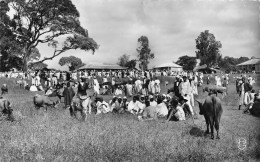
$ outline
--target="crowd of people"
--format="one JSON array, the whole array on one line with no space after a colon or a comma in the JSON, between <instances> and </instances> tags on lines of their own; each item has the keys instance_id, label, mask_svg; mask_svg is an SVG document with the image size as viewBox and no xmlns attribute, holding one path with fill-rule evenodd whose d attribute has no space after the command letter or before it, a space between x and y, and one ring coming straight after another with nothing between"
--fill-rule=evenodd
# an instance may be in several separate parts
<instances>
[{"instance_id":1,"label":"crowd of people","mask_svg":"<svg viewBox=\"0 0 260 162\"><path fill-rule=\"evenodd\" d=\"M69 73L70 72L48 71L37 71L29 73L15 73L11 72L7 73L1 73L1 77L16 78L20 78L18 84L23 85L27 89L31 91L45 91L46 96L52 94L54 89L63 89L60 95L64 96L64 100L65 108L69 107L75 95L80 97L85 96L90 96L89 90L93 90L95 96L106 95L114 95L113 99L108 102L104 101L102 97L97 98L96 102L96 114L112 112L119 113L128 112L136 115L142 118L151 117L149 118L167 117L167 120L173 119L176 120L185 120L187 116L193 116L195 113L193 109L194 107L194 96L198 95L198 86L203 85L203 73L181 71L183 72L155 71L121 70L82 70ZM245 107L245 113L252 107L256 94L252 87L255 81L252 77L241 76L241 77L236 78L236 83L237 91L240 97L239 110L243 104ZM209 74L205 76L206 83L205 84L228 88L230 74ZM167 94L161 94L161 85L168 85L169 81L165 80L163 84L159 76L174 76L174 80L173 87L168 90ZM87 113L90 112L87 104L84 105L84 100L81 104ZM212 78L214 78L214 83L212 83ZM27 83L26 80L32 82ZM127 100L131 97L131 101Z\"/></svg>"}]
</instances>

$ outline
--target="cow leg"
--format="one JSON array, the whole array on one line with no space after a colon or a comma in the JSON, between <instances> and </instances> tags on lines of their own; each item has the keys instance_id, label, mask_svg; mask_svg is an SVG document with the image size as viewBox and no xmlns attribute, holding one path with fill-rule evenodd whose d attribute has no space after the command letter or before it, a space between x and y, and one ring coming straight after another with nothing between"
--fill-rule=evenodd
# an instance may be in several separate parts
<instances>
[{"instance_id":1,"label":"cow leg","mask_svg":"<svg viewBox=\"0 0 260 162\"><path fill-rule=\"evenodd\" d=\"M209 119L207 118L205 118L206 122L207 128L205 133L208 134L209 134Z\"/></svg>"},{"instance_id":2,"label":"cow leg","mask_svg":"<svg viewBox=\"0 0 260 162\"><path fill-rule=\"evenodd\" d=\"M211 139L214 139L214 122L212 117L210 117L210 122L209 120L210 124L211 134Z\"/></svg>"},{"instance_id":3,"label":"cow leg","mask_svg":"<svg viewBox=\"0 0 260 162\"><path fill-rule=\"evenodd\" d=\"M70 106L69 109L71 117L75 116L75 114L73 110L72 106Z\"/></svg>"},{"instance_id":4,"label":"cow leg","mask_svg":"<svg viewBox=\"0 0 260 162\"><path fill-rule=\"evenodd\" d=\"M219 134L219 129L220 117L219 117L215 123L215 130L216 128L217 135L216 139L220 139Z\"/></svg>"}]
</instances>

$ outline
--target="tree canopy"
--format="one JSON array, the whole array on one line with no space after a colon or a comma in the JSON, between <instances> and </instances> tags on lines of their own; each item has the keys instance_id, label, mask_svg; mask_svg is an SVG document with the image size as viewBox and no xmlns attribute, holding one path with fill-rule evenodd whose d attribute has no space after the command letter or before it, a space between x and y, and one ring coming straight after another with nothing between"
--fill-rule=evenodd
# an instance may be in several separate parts
<instances>
[{"instance_id":1,"label":"tree canopy","mask_svg":"<svg viewBox=\"0 0 260 162\"><path fill-rule=\"evenodd\" d=\"M127 62L129 61L130 55L123 54L123 55L118 58L118 63L117 64L123 67L126 67Z\"/></svg>"},{"instance_id":2,"label":"tree canopy","mask_svg":"<svg viewBox=\"0 0 260 162\"><path fill-rule=\"evenodd\" d=\"M140 69L145 70L149 69L148 68L149 60L153 59L155 57L153 52L152 54L151 51L151 50L149 46L149 42L148 37L144 36L140 36L142 37L138 38L139 47L137 48L138 56L138 61L140 62L139 65Z\"/></svg>"},{"instance_id":3,"label":"tree canopy","mask_svg":"<svg viewBox=\"0 0 260 162\"><path fill-rule=\"evenodd\" d=\"M206 64L208 68L213 67L211 66L217 65L221 58L220 49L222 46L221 42L216 40L214 35L207 30L206 29L203 33L202 31L196 40L196 46L197 50L196 53L196 57L200 59L201 60L200 65L202 65Z\"/></svg>"},{"instance_id":4,"label":"tree canopy","mask_svg":"<svg viewBox=\"0 0 260 162\"><path fill-rule=\"evenodd\" d=\"M9 29L14 37L15 42L19 45L20 49L18 55L23 60L24 70L25 72L27 69L28 62L34 53L33 51L36 49L39 43L45 43L54 48L54 52L49 56L37 61L36 63L43 62L46 60L50 60L59 55L71 49L92 50L93 54L97 48L98 50L98 45L93 39L88 36L88 31L81 26L79 20L79 13L74 4L69 0L6 0L15 12L13 17L9 22L6 17L4 23L5 28ZM63 38L65 37L64 41L60 45L57 39L61 37ZM9 17L5 14L1 14L7 17Z\"/></svg>"},{"instance_id":5,"label":"tree canopy","mask_svg":"<svg viewBox=\"0 0 260 162\"><path fill-rule=\"evenodd\" d=\"M62 66L66 65L68 66L70 71L72 71L76 69L78 67L84 65L82 62L83 61L79 58L74 56L71 56L67 57L63 57L59 60L59 64Z\"/></svg>"},{"instance_id":6,"label":"tree canopy","mask_svg":"<svg viewBox=\"0 0 260 162\"><path fill-rule=\"evenodd\" d=\"M130 55L123 54L123 55L118 58L118 63L117 64L123 67L126 67L131 69L135 68L136 64L136 60L135 59L131 60L130 59Z\"/></svg>"},{"instance_id":7,"label":"tree canopy","mask_svg":"<svg viewBox=\"0 0 260 162\"><path fill-rule=\"evenodd\" d=\"M184 56L179 57L176 63L177 64L183 66L183 70L186 70L191 71L195 68L197 61L196 62L196 57L191 57L186 55Z\"/></svg>"}]
</instances>

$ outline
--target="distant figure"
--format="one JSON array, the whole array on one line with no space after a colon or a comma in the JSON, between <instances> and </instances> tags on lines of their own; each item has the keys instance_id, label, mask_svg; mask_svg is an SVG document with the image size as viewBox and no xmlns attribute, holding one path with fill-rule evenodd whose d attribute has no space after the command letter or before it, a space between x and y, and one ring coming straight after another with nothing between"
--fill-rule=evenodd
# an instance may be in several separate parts
<instances>
[{"instance_id":1,"label":"distant figure","mask_svg":"<svg viewBox=\"0 0 260 162\"><path fill-rule=\"evenodd\" d=\"M3 94L7 94L8 92L8 88L6 84L3 84L1 88L2 94L3 96Z\"/></svg>"}]
</instances>

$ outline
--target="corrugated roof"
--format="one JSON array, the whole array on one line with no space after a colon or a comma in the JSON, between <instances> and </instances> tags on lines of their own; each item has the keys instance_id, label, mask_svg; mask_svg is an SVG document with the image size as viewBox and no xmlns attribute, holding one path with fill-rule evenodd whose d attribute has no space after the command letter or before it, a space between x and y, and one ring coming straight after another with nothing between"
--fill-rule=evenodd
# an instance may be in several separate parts
<instances>
[{"instance_id":1,"label":"corrugated roof","mask_svg":"<svg viewBox=\"0 0 260 162\"><path fill-rule=\"evenodd\" d=\"M247 65L260 64L260 58L254 58L256 59L251 59L242 63L238 64L237 66Z\"/></svg>"},{"instance_id":2,"label":"corrugated roof","mask_svg":"<svg viewBox=\"0 0 260 162\"><path fill-rule=\"evenodd\" d=\"M171 63L164 63L156 66L153 68L158 68L171 67L177 68L181 68L183 67L174 63L170 62Z\"/></svg>"},{"instance_id":3,"label":"corrugated roof","mask_svg":"<svg viewBox=\"0 0 260 162\"><path fill-rule=\"evenodd\" d=\"M89 64L82 67L77 70L88 69L97 69L101 70L106 69L111 70L109 69L114 70L118 70L127 69L118 65L106 65L98 63L99 64Z\"/></svg>"}]
</instances>

